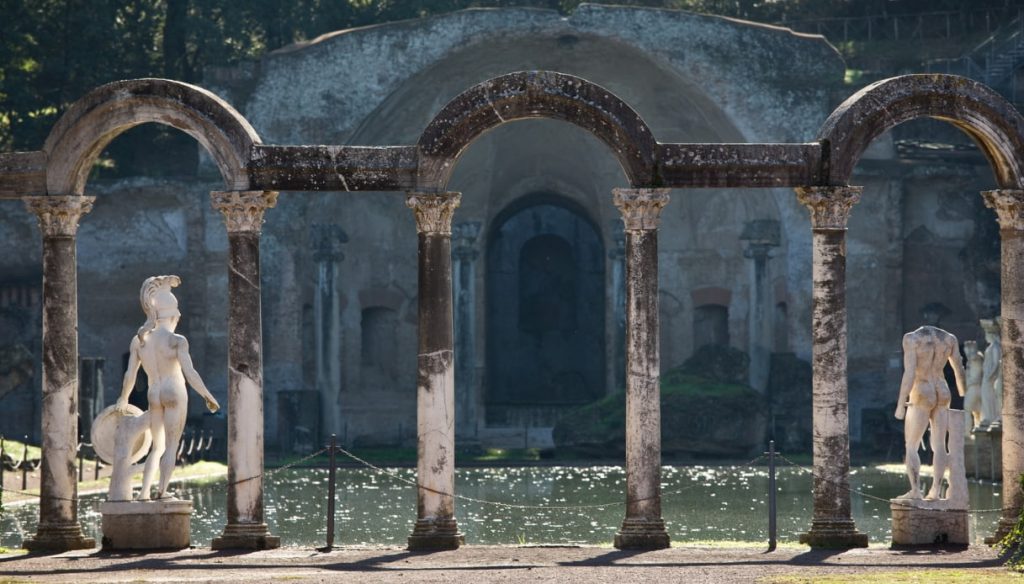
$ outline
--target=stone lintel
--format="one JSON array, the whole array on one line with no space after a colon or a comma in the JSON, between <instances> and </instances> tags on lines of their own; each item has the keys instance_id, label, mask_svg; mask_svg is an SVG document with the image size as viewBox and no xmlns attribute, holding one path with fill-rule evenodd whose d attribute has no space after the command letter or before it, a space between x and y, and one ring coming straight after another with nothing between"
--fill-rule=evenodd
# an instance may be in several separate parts
<instances>
[{"instance_id":1,"label":"stone lintel","mask_svg":"<svg viewBox=\"0 0 1024 584\"><path fill-rule=\"evenodd\" d=\"M859 202L863 188L858 186L809 186L795 188L798 201L809 209L812 229L819 230L845 230L853 205Z\"/></svg>"},{"instance_id":2,"label":"stone lintel","mask_svg":"<svg viewBox=\"0 0 1024 584\"><path fill-rule=\"evenodd\" d=\"M656 230L659 224L661 210L669 201L669 189L661 188L614 188L613 193L613 203L621 212L625 230L629 231L646 230Z\"/></svg>"},{"instance_id":3,"label":"stone lintel","mask_svg":"<svg viewBox=\"0 0 1024 584\"><path fill-rule=\"evenodd\" d=\"M274 207L277 201L278 193L274 191L212 191L211 195L213 207L223 214L226 227L229 233L260 233L266 209Z\"/></svg>"},{"instance_id":4,"label":"stone lintel","mask_svg":"<svg viewBox=\"0 0 1024 584\"><path fill-rule=\"evenodd\" d=\"M76 235L80 219L85 214L92 210L95 197L78 195L48 195L44 196L27 196L22 198L28 210L36 215L40 229L44 237L72 237Z\"/></svg>"},{"instance_id":5,"label":"stone lintel","mask_svg":"<svg viewBox=\"0 0 1024 584\"><path fill-rule=\"evenodd\" d=\"M998 190L983 191L982 195L986 206L992 209L996 212L1001 231L1024 231L1024 190L1018 189L996 189Z\"/></svg>"},{"instance_id":6,"label":"stone lintel","mask_svg":"<svg viewBox=\"0 0 1024 584\"><path fill-rule=\"evenodd\" d=\"M407 206L414 211L418 233L450 236L452 232L452 219L456 208L461 204L461 193L455 192L428 193L422 192L408 192L406 202Z\"/></svg>"}]
</instances>

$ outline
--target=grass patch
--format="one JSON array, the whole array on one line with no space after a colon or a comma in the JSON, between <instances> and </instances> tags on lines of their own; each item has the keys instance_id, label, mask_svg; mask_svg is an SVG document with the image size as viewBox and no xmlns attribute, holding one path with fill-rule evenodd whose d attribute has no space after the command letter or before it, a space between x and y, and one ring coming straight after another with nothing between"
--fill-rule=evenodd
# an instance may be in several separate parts
<instances>
[{"instance_id":1,"label":"grass patch","mask_svg":"<svg viewBox=\"0 0 1024 584\"><path fill-rule=\"evenodd\" d=\"M882 572L865 574L840 574L834 575L780 576L768 578L760 582L774 584L843 584L847 583L868 584L996 584L1011 583L1018 584L1024 581L1024 575L1010 572L1002 568L983 568L970 570L954 569L941 569L914 571Z\"/></svg>"}]
</instances>

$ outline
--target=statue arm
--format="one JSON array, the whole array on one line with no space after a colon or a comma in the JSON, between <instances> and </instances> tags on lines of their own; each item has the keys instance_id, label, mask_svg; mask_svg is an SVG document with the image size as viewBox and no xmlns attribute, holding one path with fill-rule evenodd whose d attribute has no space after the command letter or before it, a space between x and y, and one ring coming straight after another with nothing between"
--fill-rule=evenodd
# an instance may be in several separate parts
<instances>
[{"instance_id":1,"label":"statue arm","mask_svg":"<svg viewBox=\"0 0 1024 584\"><path fill-rule=\"evenodd\" d=\"M907 402L912 388L915 375L916 365L916 354L913 347L913 343L905 336L903 342L904 364L904 369L895 415L896 419L904 419L906 412Z\"/></svg>"},{"instance_id":2,"label":"statue arm","mask_svg":"<svg viewBox=\"0 0 1024 584\"><path fill-rule=\"evenodd\" d=\"M964 367L962 362L957 342L954 337L950 342L951 346L948 360L953 369L958 392L961 397L965 396L966 390Z\"/></svg>"},{"instance_id":3,"label":"statue arm","mask_svg":"<svg viewBox=\"0 0 1024 584\"><path fill-rule=\"evenodd\" d=\"M129 359L127 368L123 380L121 393L117 401L116 406L117 411L123 414L127 414L128 398L135 385L137 377L137 373L140 365L138 337L134 337L130 346Z\"/></svg>"},{"instance_id":4,"label":"statue arm","mask_svg":"<svg viewBox=\"0 0 1024 584\"><path fill-rule=\"evenodd\" d=\"M220 405L206 387L203 381L194 367L190 355L188 341L182 336L177 336L177 356L184 376L186 380L203 398L210 412L215 412L220 409Z\"/></svg>"}]
</instances>

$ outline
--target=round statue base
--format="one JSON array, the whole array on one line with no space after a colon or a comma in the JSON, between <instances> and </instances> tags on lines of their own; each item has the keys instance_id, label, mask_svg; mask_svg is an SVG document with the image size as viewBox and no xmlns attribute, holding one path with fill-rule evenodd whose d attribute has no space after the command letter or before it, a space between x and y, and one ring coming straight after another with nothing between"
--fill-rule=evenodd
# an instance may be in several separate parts
<instances>
[{"instance_id":1,"label":"round statue base","mask_svg":"<svg viewBox=\"0 0 1024 584\"><path fill-rule=\"evenodd\" d=\"M175 550L190 547L190 520L193 509L192 501L167 500L145 501L103 502L100 506L102 517L102 548L107 551L126 550Z\"/></svg>"},{"instance_id":2,"label":"round statue base","mask_svg":"<svg viewBox=\"0 0 1024 584\"><path fill-rule=\"evenodd\" d=\"M905 546L933 546L950 545L967 546L970 542L967 509L952 509L934 504L942 502L916 501L912 504L908 504L907 500L895 500L891 503L892 519L892 547Z\"/></svg>"}]
</instances>

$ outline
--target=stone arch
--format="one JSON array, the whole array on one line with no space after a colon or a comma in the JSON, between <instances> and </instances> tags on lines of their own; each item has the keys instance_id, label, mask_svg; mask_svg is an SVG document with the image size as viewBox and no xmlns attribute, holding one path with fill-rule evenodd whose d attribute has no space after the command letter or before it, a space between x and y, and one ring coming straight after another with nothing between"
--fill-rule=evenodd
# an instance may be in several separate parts
<instances>
[{"instance_id":1,"label":"stone arch","mask_svg":"<svg viewBox=\"0 0 1024 584\"><path fill-rule=\"evenodd\" d=\"M74 103L62 116L50 133L43 147L47 157L46 186L48 194L82 194L92 165L101 152L116 136L133 127L148 122L156 122L174 127L192 136L211 154L223 176L227 190L246 190L249 186L247 167L254 145L262 143L256 131L233 107L209 91L186 83L162 79L137 79L111 83L95 89Z\"/></svg>"},{"instance_id":2,"label":"stone arch","mask_svg":"<svg viewBox=\"0 0 1024 584\"><path fill-rule=\"evenodd\" d=\"M635 110L607 89L578 77L550 71L523 71L496 77L472 87L449 102L427 126L418 141L419 163L417 187L423 190L444 190L459 155L475 140L487 131L510 121L529 118L549 118L572 123L590 132L611 148L633 187L653 186L656 142L648 126Z\"/></svg>"},{"instance_id":3,"label":"stone arch","mask_svg":"<svg viewBox=\"0 0 1024 584\"><path fill-rule=\"evenodd\" d=\"M822 126L818 137L823 146L824 158L823 178L828 185L846 185L860 157L871 142L886 131L901 123L922 117L931 117L951 123L972 137L989 160L1001 188L1020 188L1024 183L1024 117L1005 99L983 84L963 77L940 74L898 76L871 84L849 98L834 111Z\"/></svg>"}]
</instances>

